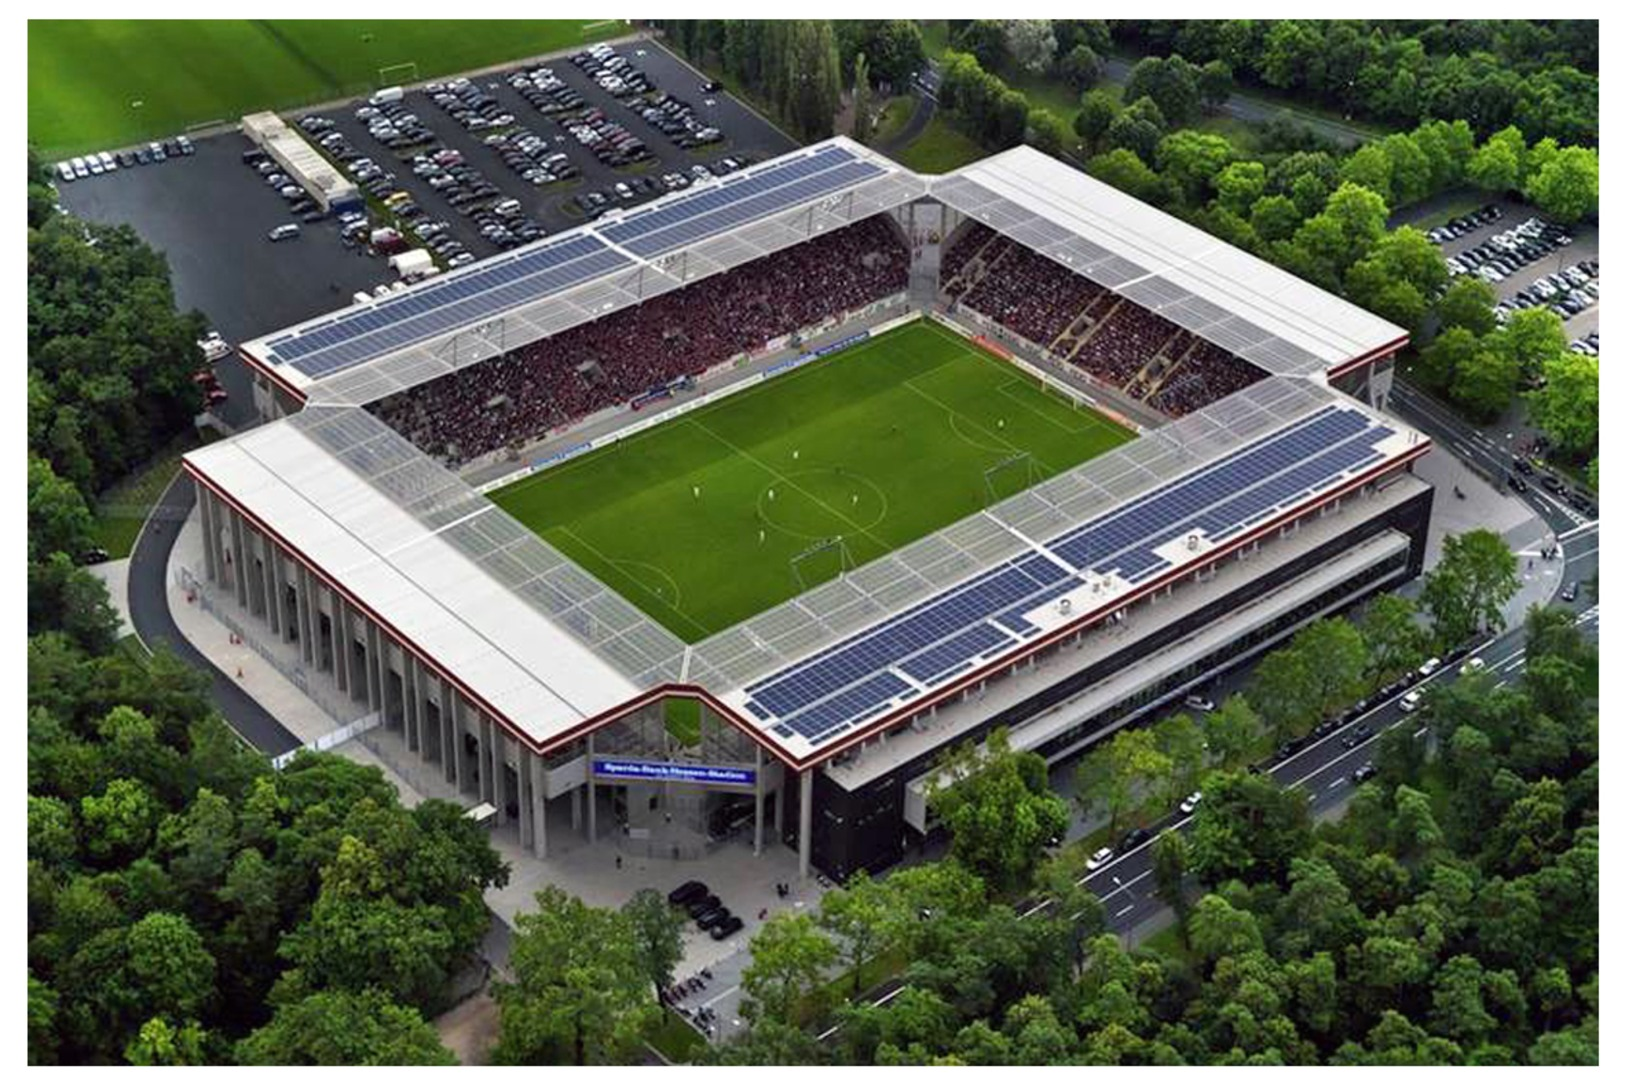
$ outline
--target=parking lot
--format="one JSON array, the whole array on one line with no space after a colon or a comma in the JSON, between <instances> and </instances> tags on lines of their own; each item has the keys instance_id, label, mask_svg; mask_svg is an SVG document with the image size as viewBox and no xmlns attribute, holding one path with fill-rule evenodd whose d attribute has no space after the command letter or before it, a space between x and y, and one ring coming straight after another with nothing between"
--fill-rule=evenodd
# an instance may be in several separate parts
<instances>
[{"instance_id":1,"label":"parking lot","mask_svg":"<svg viewBox=\"0 0 1625 1088\"><path fill-rule=\"evenodd\" d=\"M478 258L572 227L610 208L636 205L695 180L694 168L713 169L720 160L758 161L794 148L793 141L724 92L702 92L702 78L654 42L636 41L612 49L616 73L606 72L596 57L590 70L563 56L477 77L433 82L405 91L399 100L374 105L358 102L316 114L307 129L313 144L337 132L358 159L369 159L381 175L370 176L379 196L395 190L409 194L419 222L445 225L431 230ZM584 143L583 127L593 127L595 142L612 149L611 138L632 141L643 153L617 160ZM593 77L632 73L642 78L618 97ZM655 121L681 117L688 128L665 132L643 115L658 102L668 110ZM701 146L682 147L694 130L714 130L717 138ZM497 215L489 209L505 201L519 202L511 215ZM685 180L669 185L661 179L674 173Z\"/></svg>"},{"instance_id":2,"label":"parking lot","mask_svg":"<svg viewBox=\"0 0 1625 1088\"><path fill-rule=\"evenodd\" d=\"M1596 225L1585 223L1558 228L1531 206L1509 201L1496 201L1492 206L1500 209L1500 216L1475 224L1456 221L1461 229L1446 227L1454 237L1435 236L1447 260L1458 263L1452 274L1478 275L1491 285L1507 311L1532 305L1550 305L1566 297L1587 303L1577 314L1559 316L1576 347L1598 331L1600 304L1593 296L1600 295L1599 237ZM1483 272L1487 259L1499 260L1507 271Z\"/></svg>"}]
</instances>

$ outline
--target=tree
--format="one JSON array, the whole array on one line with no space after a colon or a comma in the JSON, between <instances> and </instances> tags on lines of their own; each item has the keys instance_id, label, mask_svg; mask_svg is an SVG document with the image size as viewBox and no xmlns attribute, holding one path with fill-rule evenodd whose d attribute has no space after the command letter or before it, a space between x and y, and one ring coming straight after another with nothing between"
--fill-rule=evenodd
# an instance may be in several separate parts
<instances>
[{"instance_id":1,"label":"tree","mask_svg":"<svg viewBox=\"0 0 1625 1088\"><path fill-rule=\"evenodd\" d=\"M1197 77L1198 92L1204 107L1211 112L1217 112L1229 98L1233 92L1235 83L1231 66L1222 59L1213 59L1202 65Z\"/></svg>"},{"instance_id":2,"label":"tree","mask_svg":"<svg viewBox=\"0 0 1625 1088\"><path fill-rule=\"evenodd\" d=\"M1225 137L1186 129L1170 134L1161 140L1157 148L1157 165L1167 179L1180 189L1187 203L1195 206L1205 201L1216 176L1228 165L1236 152Z\"/></svg>"},{"instance_id":3,"label":"tree","mask_svg":"<svg viewBox=\"0 0 1625 1088\"><path fill-rule=\"evenodd\" d=\"M1257 919L1247 911L1237 909L1220 895L1208 894L1200 898L1191 913L1188 925L1189 943L1192 953L1203 961L1210 964L1223 957L1234 957L1263 949L1263 943Z\"/></svg>"},{"instance_id":4,"label":"tree","mask_svg":"<svg viewBox=\"0 0 1625 1088\"><path fill-rule=\"evenodd\" d=\"M1516 360L1495 350L1493 337L1480 343L1480 349L1472 353L1457 367L1449 388L1450 398L1460 405L1468 416L1480 421L1491 421L1506 411L1513 401L1521 374Z\"/></svg>"},{"instance_id":5,"label":"tree","mask_svg":"<svg viewBox=\"0 0 1625 1088\"><path fill-rule=\"evenodd\" d=\"M1157 784L1166 780L1171 769L1171 759L1158 748L1152 732L1142 729L1123 729L1092 749L1079 761L1076 773L1076 803L1086 816L1103 814L1107 816L1109 837L1116 838L1122 818L1138 800L1156 789Z\"/></svg>"},{"instance_id":6,"label":"tree","mask_svg":"<svg viewBox=\"0 0 1625 1088\"><path fill-rule=\"evenodd\" d=\"M1467 167L1467 174L1471 180L1482 188L1497 192L1509 192L1517 188L1522 174L1522 162L1526 149L1523 135L1516 127L1508 126L1490 137L1474 154Z\"/></svg>"},{"instance_id":7,"label":"tree","mask_svg":"<svg viewBox=\"0 0 1625 1088\"><path fill-rule=\"evenodd\" d=\"M1392 208L1404 207L1422 200L1433 193L1433 164L1413 134L1397 133L1383 139L1380 145L1388 161L1390 177L1390 201Z\"/></svg>"},{"instance_id":8,"label":"tree","mask_svg":"<svg viewBox=\"0 0 1625 1088\"><path fill-rule=\"evenodd\" d=\"M1266 172L1263 163L1248 161L1231 163L1223 168L1214 179L1218 202L1224 207L1240 216L1250 215L1263 194L1266 183Z\"/></svg>"},{"instance_id":9,"label":"tree","mask_svg":"<svg viewBox=\"0 0 1625 1088\"><path fill-rule=\"evenodd\" d=\"M1558 316L1545 307L1535 307L1513 312L1502 327L1485 341L1494 353L1510 361L1522 379L1531 380L1543 375L1548 366L1567 352L1568 337Z\"/></svg>"},{"instance_id":10,"label":"tree","mask_svg":"<svg viewBox=\"0 0 1625 1088\"><path fill-rule=\"evenodd\" d=\"M673 984L675 967L681 961L683 953L682 931L683 915L668 903L656 889L641 889L621 908L631 932L634 953L642 971L657 996L662 994Z\"/></svg>"},{"instance_id":11,"label":"tree","mask_svg":"<svg viewBox=\"0 0 1625 1088\"><path fill-rule=\"evenodd\" d=\"M1556 153L1525 186L1525 191L1538 207L1560 221L1572 222L1594 213L1597 207L1599 192L1599 169L1598 154L1595 148L1570 146Z\"/></svg>"},{"instance_id":12,"label":"tree","mask_svg":"<svg viewBox=\"0 0 1625 1088\"><path fill-rule=\"evenodd\" d=\"M927 803L936 810L951 835L953 855L997 888L1015 888L1026 882L1047 844L1064 832L1068 823L1066 802L1049 790L1047 767L1040 755L1011 749L1006 730L996 729L982 746L967 745L950 754L927 788Z\"/></svg>"},{"instance_id":13,"label":"tree","mask_svg":"<svg viewBox=\"0 0 1625 1088\"><path fill-rule=\"evenodd\" d=\"M1342 616L1318 619L1293 637L1292 648L1304 662L1313 664L1307 671L1316 716L1322 720L1357 699L1368 690L1366 676L1368 665L1367 650L1359 629Z\"/></svg>"},{"instance_id":14,"label":"tree","mask_svg":"<svg viewBox=\"0 0 1625 1088\"><path fill-rule=\"evenodd\" d=\"M1091 158L1085 167L1091 176L1140 200L1155 204L1164 202L1167 195L1167 185L1132 151L1122 147Z\"/></svg>"},{"instance_id":15,"label":"tree","mask_svg":"<svg viewBox=\"0 0 1625 1088\"><path fill-rule=\"evenodd\" d=\"M1004 21L1006 50L1011 61L1020 68L1030 73L1045 73L1053 66L1057 49L1056 40L1050 19L1013 19Z\"/></svg>"},{"instance_id":16,"label":"tree","mask_svg":"<svg viewBox=\"0 0 1625 1088\"><path fill-rule=\"evenodd\" d=\"M1103 65L1097 53L1086 44L1079 43L1063 56L1059 63L1060 77L1078 93L1089 92L1099 83L1103 70Z\"/></svg>"},{"instance_id":17,"label":"tree","mask_svg":"<svg viewBox=\"0 0 1625 1088\"><path fill-rule=\"evenodd\" d=\"M1253 774L1215 773L1204 783L1204 799L1193 820L1189 854L1191 870L1210 888L1231 877L1253 880L1284 877L1292 858L1302 852L1309 838L1308 806L1302 791L1282 789L1273 779Z\"/></svg>"},{"instance_id":18,"label":"tree","mask_svg":"<svg viewBox=\"0 0 1625 1088\"><path fill-rule=\"evenodd\" d=\"M1209 755L1222 770L1233 770L1245 764L1257 754L1262 746L1268 742L1268 734L1263 720L1242 694L1231 696L1204 717L1202 726Z\"/></svg>"},{"instance_id":19,"label":"tree","mask_svg":"<svg viewBox=\"0 0 1625 1088\"><path fill-rule=\"evenodd\" d=\"M1058 156L1064 152L1070 142L1070 133L1066 125L1057 116L1047 109L1034 109L1027 114L1028 135L1027 142L1035 148L1048 154Z\"/></svg>"},{"instance_id":20,"label":"tree","mask_svg":"<svg viewBox=\"0 0 1625 1088\"><path fill-rule=\"evenodd\" d=\"M1439 250L1421 232L1407 226L1384 235L1347 272L1346 283L1349 296L1394 321L1415 329L1419 327L1426 310L1428 300L1444 287L1447 277L1447 270Z\"/></svg>"},{"instance_id":21,"label":"tree","mask_svg":"<svg viewBox=\"0 0 1625 1088\"><path fill-rule=\"evenodd\" d=\"M1107 144L1115 148L1132 151L1142 163L1153 161L1158 146L1167 130L1167 123L1154 100L1147 97L1138 100L1116 115L1107 128L1105 136Z\"/></svg>"},{"instance_id":22,"label":"tree","mask_svg":"<svg viewBox=\"0 0 1625 1088\"><path fill-rule=\"evenodd\" d=\"M1497 323L1493 309L1498 300L1494 290L1489 284L1475 276L1462 276L1452 280L1434 309L1441 328L1460 328L1479 338L1496 331Z\"/></svg>"},{"instance_id":23,"label":"tree","mask_svg":"<svg viewBox=\"0 0 1625 1088\"><path fill-rule=\"evenodd\" d=\"M1195 790L1206 763L1202 730L1188 714L1179 713L1161 720L1152 729L1154 743L1159 751L1167 760L1167 772L1161 799L1170 807L1178 800Z\"/></svg>"},{"instance_id":24,"label":"tree","mask_svg":"<svg viewBox=\"0 0 1625 1088\"><path fill-rule=\"evenodd\" d=\"M1315 664L1289 646L1267 654L1255 669L1247 690L1247 700L1269 727L1278 744L1304 733L1319 720L1320 686L1315 675Z\"/></svg>"},{"instance_id":25,"label":"tree","mask_svg":"<svg viewBox=\"0 0 1625 1088\"><path fill-rule=\"evenodd\" d=\"M865 872L860 871L843 887L832 888L824 897L819 908L819 923L842 940L845 958L851 969L854 1001L860 995L862 986L862 970L885 937L896 930L902 912L888 885L871 880Z\"/></svg>"},{"instance_id":26,"label":"tree","mask_svg":"<svg viewBox=\"0 0 1625 1088\"><path fill-rule=\"evenodd\" d=\"M121 621L108 596L106 584L94 574L75 565L65 553L57 552L38 562L31 562L28 567L28 618L30 635L54 629L70 637L80 648L93 655L109 653L113 648Z\"/></svg>"},{"instance_id":27,"label":"tree","mask_svg":"<svg viewBox=\"0 0 1625 1088\"><path fill-rule=\"evenodd\" d=\"M28 976L27 1011L28 1064L33 1065L52 1064L56 1059L57 1044L56 1023L58 1004L57 994L52 988L35 978L31 970Z\"/></svg>"},{"instance_id":28,"label":"tree","mask_svg":"<svg viewBox=\"0 0 1625 1088\"><path fill-rule=\"evenodd\" d=\"M214 991L215 959L204 946L201 936L187 919L170 913L151 913L131 926L128 933L128 956L126 966L129 982L140 996L140 1007L148 1013L171 1016L179 1020L196 1016L209 1001Z\"/></svg>"},{"instance_id":29,"label":"tree","mask_svg":"<svg viewBox=\"0 0 1625 1088\"><path fill-rule=\"evenodd\" d=\"M1475 529L1463 534L1445 536L1441 560L1425 577L1420 600L1433 618L1435 637L1446 647L1459 646L1479 632L1499 630L1503 625L1502 610L1518 589L1517 560L1498 535L1486 529Z\"/></svg>"},{"instance_id":30,"label":"tree","mask_svg":"<svg viewBox=\"0 0 1625 1088\"><path fill-rule=\"evenodd\" d=\"M742 975L740 985L745 995L740 1008L745 1017L758 1027L766 1020L786 1024L795 1023L797 1009L823 981L824 973L838 959L838 950L833 941L816 927L811 916L800 914L780 914L769 919L750 942L751 962Z\"/></svg>"},{"instance_id":31,"label":"tree","mask_svg":"<svg viewBox=\"0 0 1625 1088\"><path fill-rule=\"evenodd\" d=\"M1188 850L1185 837L1179 833L1167 832L1159 835L1154 841L1151 850L1152 869L1158 898L1174 911L1183 935L1189 940L1188 926L1191 904L1185 889L1185 880L1188 868Z\"/></svg>"},{"instance_id":32,"label":"tree","mask_svg":"<svg viewBox=\"0 0 1625 1088\"><path fill-rule=\"evenodd\" d=\"M1558 448L1578 457L1588 457L1598 448L1600 419L1599 367L1597 358L1574 353L1565 353L1547 362L1544 369L1546 384L1527 398L1532 419L1553 441Z\"/></svg>"},{"instance_id":33,"label":"tree","mask_svg":"<svg viewBox=\"0 0 1625 1088\"><path fill-rule=\"evenodd\" d=\"M1138 99L1149 98L1153 100L1168 124L1180 126L1194 119L1198 113L1200 98L1196 67L1176 54L1166 58L1151 56L1143 58L1134 65L1124 85L1123 103L1131 107Z\"/></svg>"},{"instance_id":34,"label":"tree","mask_svg":"<svg viewBox=\"0 0 1625 1088\"><path fill-rule=\"evenodd\" d=\"M147 1021L125 1050L124 1057L133 1066L196 1066L208 1064L207 1048L208 1042L207 1034L196 1020L188 1021L177 1027L164 1017L158 1016Z\"/></svg>"},{"instance_id":35,"label":"tree","mask_svg":"<svg viewBox=\"0 0 1625 1088\"><path fill-rule=\"evenodd\" d=\"M95 523L81 490L57 474L49 461L30 452L28 459L27 495L28 501L27 547L29 561L41 560L53 553L63 553L70 557L81 557L94 542Z\"/></svg>"},{"instance_id":36,"label":"tree","mask_svg":"<svg viewBox=\"0 0 1625 1088\"><path fill-rule=\"evenodd\" d=\"M417 1066L457 1064L457 1057L440 1042L437 1034L416 1009L394 1003L378 989L358 991L335 990L316 993L277 1008L270 1022L251 1033L236 1046L235 1059L242 1065L300 1065Z\"/></svg>"},{"instance_id":37,"label":"tree","mask_svg":"<svg viewBox=\"0 0 1625 1088\"><path fill-rule=\"evenodd\" d=\"M100 795L84 797L80 804L86 844L93 856L105 859L130 859L140 854L148 844L156 821L157 806L148 789L140 782L125 777L111 781Z\"/></svg>"},{"instance_id":38,"label":"tree","mask_svg":"<svg viewBox=\"0 0 1625 1088\"><path fill-rule=\"evenodd\" d=\"M598 1065L626 1061L644 1031L659 1016L645 967L639 960L637 944L628 916L613 910L591 907L551 885L535 893L536 912L517 915L510 958L514 982L497 982L493 988L501 1013L501 1033L494 1056L505 1063Z\"/></svg>"},{"instance_id":39,"label":"tree","mask_svg":"<svg viewBox=\"0 0 1625 1088\"><path fill-rule=\"evenodd\" d=\"M1079 111L1073 121L1073 130L1078 137L1091 147L1096 147L1118 115L1119 108L1115 100L1104 91L1090 90L1082 96Z\"/></svg>"},{"instance_id":40,"label":"tree","mask_svg":"<svg viewBox=\"0 0 1625 1088\"><path fill-rule=\"evenodd\" d=\"M1339 181L1360 186L1379 196L1385 205L1393 206L1394 198L1392 183L1392 172L1393 168L1384 145L1380 143L1365 143L1344 160L1339 171Z\"/></svg>"},{"instance_id":41,"label":"tree","mask_svg":"<svg viewBox=\"0 0 1625 1088\"><path fill-rule=\"evenodd\" d=\"M870 136L869 72L865 53L859 52L854 62L852 139L865 143Z\"/></svg>"},{"instance_id":42,"label":"tree","mask_svg":"<svg viewBox=\"0 0 1625 1088\"><path fill-rule=\"evenodd\" d=\"M1426 655L1426 634L1416 620L1416 606L1412 600L1385 592L1367 603L1361 614L1360 629L1367 652L1367 676L1371 685L1380 686L1408 672L1422 662Z\"/></svg>"},{"instance_id":43,"label":"tree","mask_svg":"<svg viewBox=\"0 0 1625 1088\"><path fill-rule=\"evenodd\" d=\"M1250 222L1259 238L1266 242L1277 242L1290 238L1302 222L1302 216L1296 203L1285 195L1267 195L1258 199L1253 206Z\"/></svg>"}]
</instances>

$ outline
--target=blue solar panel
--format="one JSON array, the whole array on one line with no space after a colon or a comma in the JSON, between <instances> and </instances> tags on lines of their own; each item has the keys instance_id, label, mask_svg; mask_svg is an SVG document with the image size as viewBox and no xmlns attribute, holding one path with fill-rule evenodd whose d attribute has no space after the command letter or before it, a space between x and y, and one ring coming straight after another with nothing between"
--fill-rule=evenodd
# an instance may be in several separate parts
<instances>
[{"instance_id":1,"label":"blue solar panel","mask_svg":"<svg viewBox=\"0 0 1625 1088\"><path fill-rule=\"evenodd\" d=\"M857 158L843 147L833 146L697 192L625 218L600 228L600 235L642 257L651 258L793 206L832 193L885 172L880 166Z\"/></svg>"},{"instance_id":2,"label":"blue solar panel","mask_svg":"<svg viewBox=\"0 0 1625 1088\"><path fill-rule=\"evenodd\" d=\"M942 683L1041 630L1021 617L1081 587L1082 579L1039 551L1029 551L749 687L747 709L784 736L799 734L814 744L882 713L899 697L915 690L899 673L925 688ZM1217 544L1382 459L1376 445L1395 433L1352 408L1330 406L1047 543L1048 550L1080 571L1115 572L1132 583L1141 583L1174 565L1152 550L1196 532Z\"/></svg>"},{"instance_id":3,"label":"blue solar panel","mask_svg":"<svg viewBox=\"0 0 1625 1088\"><path fill-rule=\"evenodd\" d=\"M308 377L317 378L421 340L489 317L633 263L592 235L577 235L561 241L528 248L451 275L428 286L383 300L364 309L324 320L268 341L272 362L290 364Z\"/></svg>"}]
</instances>

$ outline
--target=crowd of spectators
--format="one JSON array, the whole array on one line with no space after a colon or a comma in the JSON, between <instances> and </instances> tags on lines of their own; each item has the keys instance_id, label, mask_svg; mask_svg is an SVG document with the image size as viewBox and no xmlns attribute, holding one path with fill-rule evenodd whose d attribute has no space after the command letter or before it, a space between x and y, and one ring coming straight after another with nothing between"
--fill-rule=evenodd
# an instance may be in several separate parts
<instances>
[{"instance_id":1,"label":"crowd of spectators","mask_svg":"<svg viewBox=\"0 0 1625 1088\"><path fill-rule=\"evenodd\" d=\"M551 430L765 345L770 341L906 289L910 254L896 226L884 216L876 216L481 363L372 404L369 409L427 453L455 466L500 449L517 447Z\"/></svg>"},{"instance_id":2,"label":"crowd of spectators","mask_svg":"<svg viewBox=\"0 0 1625 1088\"><path fill-rule=\"evenodd\" d=\"M974 221L957 234L943 256L939 279L949 299L962 304L1134 398L1172 417L1185 415L1251 384L1264 375L1256 367L1135 303Z\"/></svg>"}]
</instances>

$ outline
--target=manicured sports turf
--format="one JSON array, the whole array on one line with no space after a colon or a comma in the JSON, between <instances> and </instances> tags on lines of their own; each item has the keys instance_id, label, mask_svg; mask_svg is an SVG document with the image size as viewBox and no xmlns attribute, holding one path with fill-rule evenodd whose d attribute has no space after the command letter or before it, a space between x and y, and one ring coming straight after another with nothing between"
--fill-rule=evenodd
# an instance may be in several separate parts
<instances>
[{"instance_id":1,"label":"manicured sports turf","mask_svg":"<svg viewBox=\"0 0 1625 1088\"><path fill-rule=\"evenodd\" d=\"M232 121L260 109L283 109L355 95L379 86L379 69L413 62L420 80L527 57L626 33L629 27L621 20L502 20L436 21L414 20L30 20L29 25L29 139L48 159L90 150L110 149L183 131L188 125L217 120Z\"/></svg>"},{"instance_id":2,"label":"manicured sports turf","mask_svg":"<svg viewBox=\"0 0 1625 1088\"><path fill-rule=\"evenodd\" d=\"M937 325L919 321L505 488L491 498L685 640L696 641L799 593L802 587L790 560L820 540L841 536L854 566L876 558L1027 486L1117 446L1131 435L1103 417L1043 390L1035 380ZM808 557L799 570L809 583L833 577L842 566L839 548ZM988 470L1018 451L1031 455L988 476Z\"/></svg>"}]
</instances>

